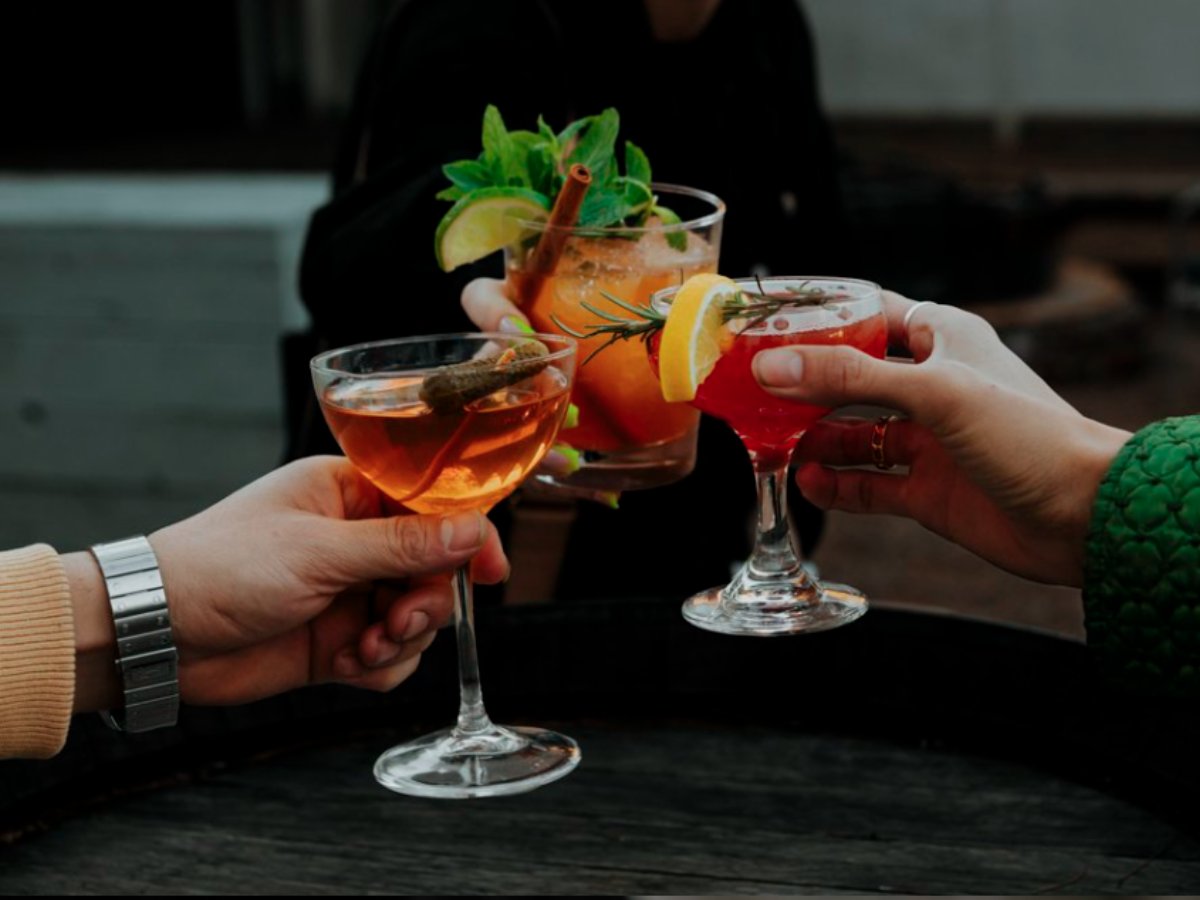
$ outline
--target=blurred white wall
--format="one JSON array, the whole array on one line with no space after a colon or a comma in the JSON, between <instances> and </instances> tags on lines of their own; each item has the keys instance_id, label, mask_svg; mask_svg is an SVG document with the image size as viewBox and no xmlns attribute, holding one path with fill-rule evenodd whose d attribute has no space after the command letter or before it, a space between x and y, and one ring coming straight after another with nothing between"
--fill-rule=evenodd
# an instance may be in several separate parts
<instances>
[{"instance_id":1,"label":"blurred white wall","mask_svg":"<svg viewBox=\"0 0 1200 900\"><path fill-rule=\"evenodd\" d=\"M815 31L824 105L833 114L1017 118L1033 115L1140 116L1200 116L1200 0L801 0Z\"/></svg>"}]
</instances>

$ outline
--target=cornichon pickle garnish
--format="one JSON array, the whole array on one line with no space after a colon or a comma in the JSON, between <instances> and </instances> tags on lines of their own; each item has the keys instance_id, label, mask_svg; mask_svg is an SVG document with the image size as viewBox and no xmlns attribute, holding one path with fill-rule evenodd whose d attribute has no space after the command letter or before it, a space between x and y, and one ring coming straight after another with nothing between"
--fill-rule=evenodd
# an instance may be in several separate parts
<instances>
[{"instance_id":1,"label":"cornichon pickle garnish","mask_svg":"<svg viewBox=\"0 0 1200 900\"><path fill-rule=\"evenodd\" d=\"M440 369L424 379L419 394L420 399L436 413L446 414L460 411L476 401L537 374L547 367L549 352L545 345L537 341L525 341L492 358L474 360Z\"/></svg>"}]
</instances>

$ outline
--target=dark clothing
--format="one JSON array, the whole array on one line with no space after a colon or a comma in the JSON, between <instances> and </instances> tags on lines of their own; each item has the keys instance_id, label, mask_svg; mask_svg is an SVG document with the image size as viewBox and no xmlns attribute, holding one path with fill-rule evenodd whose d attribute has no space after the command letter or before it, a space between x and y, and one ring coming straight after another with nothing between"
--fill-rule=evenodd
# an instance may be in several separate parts
<instances>
[{"instance_id":1,"label":"dark clothing","mask_svg":"<svg viewBox=\"0 0 1200 900\"><path fill-rule=\"evenodd\" d=\"M656 180L709 189L729 204L719 269L736 277L761 268L780 274L836 274L845 271L844 240L829 131L818 107L811 39L795 0L726 0L696 40L668 45L653 39L642 0L488 0L408 0L393 14L366 63L334 176L335 199L313 216L302 263L301 292L321 347L406 335L472 329L457 300L464 284L476 275L501 275L498 256L447 276L435 266L432 243L435 226L448 207L433 195L447 184L439 167L480 153L482 110L496 103L510 128L534 128L539 113L557 130L578 117L616 106L622 117L621 135L646 150ZM703 428L697 473L677 486L623 495L619 513L584 503L572 537L560 590L563 595L650 594L680 597L728 579L730 561L745 557L754 486L745 452L725 425L708 421ZM310 428L293 426L292 456L332 449L331 441L308 401ZM306 346L288 367L293 392L312 393L300 361ZM802 535L814 538L820 515L810 508L797 517Z\"/></svg>"}]
</instances>

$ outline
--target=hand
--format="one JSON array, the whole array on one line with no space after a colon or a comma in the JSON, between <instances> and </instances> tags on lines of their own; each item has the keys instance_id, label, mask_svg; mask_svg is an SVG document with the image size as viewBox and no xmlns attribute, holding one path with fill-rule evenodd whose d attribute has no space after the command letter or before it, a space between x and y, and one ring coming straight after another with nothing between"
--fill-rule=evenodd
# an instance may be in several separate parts
<instances>
[{"instance_id":1,"label":"hand","mask_svg":"<svg viewBox=\"0 0 1200 900\"><path fill-rule=\"evenodd\" d=\"M386 692L414 672L422 653L452 613L452 569L473 560L474 579L490 584L507 577L508 566L494 529L481 513L465 513L446 518L387 514L390 501L343 458L319 457L298 461L265 476L195 516L150 535L163 577L179 659L181 700L194 704L239 704L306 685L332 681ZM67 567L75 600L82 555ZM76 616L84 629L93 611Z\"/></svg>"},{"instance_id":2,"label":"hand","mask_svg":"<svg viewBox=\"0 0 1200 900\"><path fill-rule=\"evenodd\" d=\"M806 498L821 508L908 516L1001 567L1034 580L1080 586L1087 529L1099 483L1130 434L1086 418L1070 406L1001 343L992 327L979 317L950 306L928 304L915 311L906 330L903 319L914 302L885 291L884 302L890 345L908 347L914 362L874 359L849 347L792 347L762 352L755 359L756 376L766 389L779 396L834 407L858 403L878 404L903 411L911 418L894 422L887 428L884 447L885 462L909 467L906 475L834 467L871 465L872 421L840 419L821 421L805 435L796 451L798 485Z\"/></svg>"},{"instance_id":3,"label":"hand","mask_svg":"<svg viewBox=\"0 0 1200 900\"><path fill-rule=\"evenodd\" d=\"M500 332L514 334L529 334L535 332L527 319L512 300L510 287L505 280L491 278L476 278L464 288L461 300L463 309L474 325L482 331ZM560 499L570 496L593 501L617 509L619 493L557 486L543 487L533 478L522 487L522 493L533 496L543 493L548 497ZM554 446L539 465L538 472L559 476L571 475L581 467L582 461L579 451L564 442Z\"/></svg>"}]
</instances>

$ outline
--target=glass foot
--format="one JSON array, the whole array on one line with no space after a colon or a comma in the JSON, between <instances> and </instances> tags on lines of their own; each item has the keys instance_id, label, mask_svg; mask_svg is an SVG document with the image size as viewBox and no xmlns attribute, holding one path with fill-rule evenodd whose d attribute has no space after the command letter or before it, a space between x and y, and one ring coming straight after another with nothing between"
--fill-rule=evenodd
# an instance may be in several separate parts
<instances>
[{"instance_id":1,"label":"glass foot","mask_svg":"<svg viewBox=\"0 0 1200 900\"><path fill-rule=\"evenodd\" d=\"M702 629L730 635L773 636L829 630L856 620L868 610L867 599L861 591L847 585L805 579L802 586L789 581L777 583L759 583L754 586L731 590L736 584L699 593L683 603L682 613L688 622Z\"/></svg>"},{"instance_id":2,"label":"glass foot","mask_svg":"<svg viewBox=\"0 0 1200 900\"><path fill-rule=\"evenodd\" d=\"M495 726L494 730L475 735L460 734L455 729L444 729L390 749L380 756L374 767L375 779L386 788L407 795L451 799L475 798L523 793L562 778L577 766L581 758L578 746L570 737L535 727L509 727Z\"/></svg>"}]
</instances>

